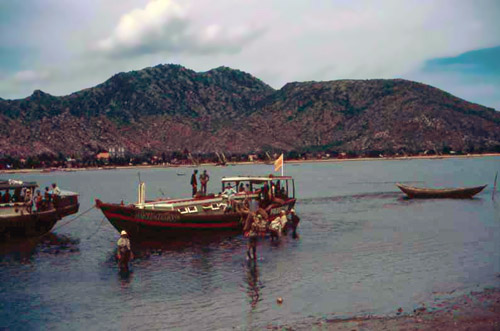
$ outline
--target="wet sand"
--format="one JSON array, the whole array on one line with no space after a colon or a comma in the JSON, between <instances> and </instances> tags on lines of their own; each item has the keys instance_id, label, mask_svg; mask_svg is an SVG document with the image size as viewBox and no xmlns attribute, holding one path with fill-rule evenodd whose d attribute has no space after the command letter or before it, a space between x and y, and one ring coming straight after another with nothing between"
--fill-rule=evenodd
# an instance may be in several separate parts
<instances>
[{"instance_id":1,"label":"wet sand","mask_svg":"<svg viewBox=\"0 0 500 331\"><path fill-rule=\"evenodd\" d=\"M312 329L317 330L500 330L500 289L488 289L482 292L474 292L451 299L443 301L432 308L421 307L411 312L398 312L397 307L393 316L366 316L343 319L328 319L315 322L311 324L302 324L284 327L295 330L308 330Z\"/></svg>"}]
</instances>

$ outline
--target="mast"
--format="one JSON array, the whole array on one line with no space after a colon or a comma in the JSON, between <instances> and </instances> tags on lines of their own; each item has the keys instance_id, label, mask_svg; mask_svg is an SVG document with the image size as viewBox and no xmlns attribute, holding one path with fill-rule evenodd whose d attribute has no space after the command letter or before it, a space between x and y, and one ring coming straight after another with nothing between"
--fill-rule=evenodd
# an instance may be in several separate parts
<instances>
[{"instance_id":1,"label":"mast","mask_svg":"<svg viewBox=\"0 0 500 331\"><path fill-rule=\"evenodd\" d=\"M188 156L191 161L194 165L198 166L199 164L197 161L197 159L196 161L190 152L188 155Z\"/></svg>"}]
</instances>

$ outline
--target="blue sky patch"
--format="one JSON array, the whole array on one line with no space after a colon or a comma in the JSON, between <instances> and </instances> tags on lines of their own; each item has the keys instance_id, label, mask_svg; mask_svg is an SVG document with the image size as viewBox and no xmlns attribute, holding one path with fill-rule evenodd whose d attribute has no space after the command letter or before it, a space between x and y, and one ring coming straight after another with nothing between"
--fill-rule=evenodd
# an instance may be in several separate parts
<instances>
[{"instance_id":1,"label":"blue sky patch","mask_svg":"<svg viewBox=\"0 0 500 331\"><path fill-rule=\"evenodd\" d=\"M463 74L500 76L500 46L470 51L459 55L455 57L447 57L431 59L426 62L423 69L425 71L447 71L460 72Z\"/></svg>"}]
</instances>

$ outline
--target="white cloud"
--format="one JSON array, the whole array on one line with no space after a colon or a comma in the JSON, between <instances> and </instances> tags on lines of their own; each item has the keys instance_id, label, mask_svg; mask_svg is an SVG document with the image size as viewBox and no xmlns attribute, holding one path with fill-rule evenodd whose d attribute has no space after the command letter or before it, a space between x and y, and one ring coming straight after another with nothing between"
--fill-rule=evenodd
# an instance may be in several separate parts
<instances>
[{"instance_id":1,"label":"white cloud","mask_svg":"<svg viewBox=\"0 0 500 331\"><path fill-rule=\"evenodd\" d=\"M17 83L32 83L41 82L47 80L50 76L48 71L23 70L23 71L16 72L12 77L12 80Z\"/></svg>"},{"instance_id":2,"label":"white cloud","mask_svg":"<svg viewBox=\"0 0 500 331\"><path fill-rule=\"evenodd\" d=\"M108 37L99 41L96 46L97 50L110 55L120 57L134 55L154 54L159 52L176 53L184 52L197 54L235 52L240 51L244 44L255 38L263 30L257 29L253 31L246 27L226 27L216 24L200 27L193 23L188 8L180 5L171 0L152 0L142 9L135 9L122 16L112 34Z\"/></svg>"},{"instance_id":3,"label":"white cloud","mask_svg":"<svg viewBox=\"0 0 500 331\"><path fill-rule=\"evenodd\" d=\"M500 44L500 20L496 17L500 6L497 0L482 0L479 5L474 2L447 0L388 0L374 1L318 0L313 1L293 0L147 0L91 0L71 2L64 0L30 0L39 4L34 10L31 5L21 12L6 7L0 14L10 19L0 25L0 44L15 47L19 42L26 48L8 57L0 49L0 73L5 79L0 80L0 97L26 97L35 87L55 95L66 94L101 83L117 72L135 70L163 63L177 63L197 71L203 71L223 65L249 72L277 89L290 81L408 77L408 73L416 72L425 61L431 58L456 55L466 51ZM446 90L448 85L444 82L440 87ZM11 75L17 71L17 80ZM19 52L30 56L18 56Z\"/></svg>"}]
</instances>

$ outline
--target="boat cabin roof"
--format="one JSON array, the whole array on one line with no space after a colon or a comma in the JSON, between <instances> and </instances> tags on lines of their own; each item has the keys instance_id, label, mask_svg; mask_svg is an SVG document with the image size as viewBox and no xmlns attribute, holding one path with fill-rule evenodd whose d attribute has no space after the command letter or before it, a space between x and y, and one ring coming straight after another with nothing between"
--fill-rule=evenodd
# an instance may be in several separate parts
<instances>
[{"instance_id":1,"label":"boat cabin roof","mask_svg":"<svg viewBox=\"0 0 500 331\"><path fill-rule=\"evenodd\" d=\"M224 182L247 181L252 182L264 182L274 180L292 180L294 179L290 176L277 176L270 175L266 176L243 176L227 177L223 177L221 181Z\"/></svg>"},{"instance_id":2,"label":"boat cabin roof","mask_svg":"<svg viewBox=\"0 0 500 331\"><path fill-rule=\"evenodd\" d=\"M25 182L18 180L14 180L11 179L7 180L0 180L0 190L7 190L19 188L34 188L39 186L36 182Z\"/></svg>"}]
</instances>

